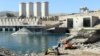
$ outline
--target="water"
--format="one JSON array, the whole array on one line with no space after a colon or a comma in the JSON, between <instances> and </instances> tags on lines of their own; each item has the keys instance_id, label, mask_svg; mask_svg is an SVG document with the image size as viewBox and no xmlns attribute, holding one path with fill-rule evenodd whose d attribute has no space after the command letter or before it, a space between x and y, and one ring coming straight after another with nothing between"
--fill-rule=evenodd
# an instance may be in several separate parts
<instances>
[{"instance_id":1,"label":"water","mask_svg":"<svg viewBox=\"0 0 100 56\"><path fill-rule=\"evenodd\" d=\"M0 47L9 49L16 52L17 53L21 53L34 52L38 53L42 51L45 51L46 49L55 45L57 45L59 38L61 38L68 35L64 34L48 34L50 33L46 34L40 34L26 35L20 35L12 36L12 34L11 36L12 32L0 32Z\"/></svg>"}]
</instances>

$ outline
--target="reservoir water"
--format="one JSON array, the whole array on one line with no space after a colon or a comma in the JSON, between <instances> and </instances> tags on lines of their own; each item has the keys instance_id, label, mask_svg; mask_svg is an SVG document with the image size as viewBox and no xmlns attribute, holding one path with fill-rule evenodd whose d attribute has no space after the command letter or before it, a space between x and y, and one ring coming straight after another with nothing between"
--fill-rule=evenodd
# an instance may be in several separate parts
<instances>
[{"instance_id":1,"label":"reservoir water","mask_svg":"<svg viewBox=\"0 0 100 56\"><path fill-rule=\"evenodd\" d=\"M1 48L5 48L13 51L17 53L21 53L34 52L38 53L42 51L45 51L46 49L55 45L57 45L59 38L61 38L67 36L66 34L49 34L51 33L43 34L45 33L40 34L26 35L16 35L14 36L10 35L14 32L0 32L0 46Z\"/></svg>"}]
</instances>

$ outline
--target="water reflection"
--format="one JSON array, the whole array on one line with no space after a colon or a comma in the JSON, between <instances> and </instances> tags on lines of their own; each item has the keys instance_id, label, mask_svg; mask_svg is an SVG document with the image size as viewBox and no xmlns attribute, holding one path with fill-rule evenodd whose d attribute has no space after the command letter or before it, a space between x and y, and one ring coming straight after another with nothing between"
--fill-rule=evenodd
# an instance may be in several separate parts
<instances>
[{"instance_id":1,"label":"water reflection","mask_svg":"<svg viewBox=\"0 0 100 56\"><path fill-rule=\"evenodd\" d=\"M11 36L11 32L3 32L1 33L0 34L0 46L2 46L2 47L10 49L17 52L18 53L24 53L37 52L37 53L43 51L44 51L48 48L52 46L57 44L59 38L63 37L65 35L63 34L64 35L58 34L42 34L34 35L36 34L32 35L17 35Z\"/></svg>"},{"instance_id":2,"label":"water reflection","mask_svg":"<svg viewBox=\"0 0 100 56\"><path fill-rule=\"evenodd\" d=\"M48 48L48 38L47 38L45 34L45 36L39 35L35 35L31 36L27 35L17 35L12 37L16 40L14 41L18 43L17 44L23 49L20 51L22 51L28 48L29 49L25 51L33 51L34 49L35 52L44 51L46 51L44 50ZM22 48L22 47L23 47L24 48ZM36 51L36 49L37 49L37 50Z\"/></svg>"}]
</instances>

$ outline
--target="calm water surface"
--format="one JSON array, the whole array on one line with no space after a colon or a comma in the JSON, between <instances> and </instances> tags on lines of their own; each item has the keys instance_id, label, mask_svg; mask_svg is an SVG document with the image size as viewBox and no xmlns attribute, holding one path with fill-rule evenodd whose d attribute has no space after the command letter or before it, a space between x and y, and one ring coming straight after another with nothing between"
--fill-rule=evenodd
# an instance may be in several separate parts
<instances>
[{"instance_id":1,"label":"calm water surface","mask_svg":"<svg viewBox=\"0 0 100 56\"><path fill-rule=\"evenodd\" d=\"M66 34L48 34L50 33L46 34L40 34L26 35L18 35L12 36L12 34L11 36L12 32L0 32L0 47L9 49L18 53L22 53L33 52L40 52L45 50L46 49L55 45L57 45L59 38L61 38L67 36Z\"/></svg>"}]
</instances>

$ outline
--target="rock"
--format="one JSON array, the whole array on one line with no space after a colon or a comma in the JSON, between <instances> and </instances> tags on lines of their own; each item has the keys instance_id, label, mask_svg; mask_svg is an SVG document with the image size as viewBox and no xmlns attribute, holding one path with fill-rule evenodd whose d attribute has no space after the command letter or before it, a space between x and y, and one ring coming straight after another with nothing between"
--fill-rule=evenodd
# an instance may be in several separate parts
<instances>
[{"instance_id":1,"label":"rock","mask_svg":"<svg viewBox=\"0 0 100 56\"><path fill-rule=\"evenodd\" d=\"M78 37L87 38L92 36L95 32L94 30L89 30L81 29L78 33Z\"/></svg>"},{"instance_id":2,"label":"rock","mask_svg":"<svg viewBox=\"0 0 100 56\"><path fill-rule=\"evenodd\" d=\"M94 34L90 37L89 37L87 41L84 42L84 44L90 44L100 41L100 35L95 33L96 34Z\"/></svg>"},{"instance_id":3,"label":"rock","mask_svg":"<svg viewBox=\"0 0 100 56\"><path fill-rule=\"evenodd\" d=\"M16 53L12 53L10 50L2 48L0 48L0 50L3 50L1 51L0 52L0 56L12 56L16 56ZM14 54L15 55L13 55L13 54Z\"/></svg>"}]
</instances>

